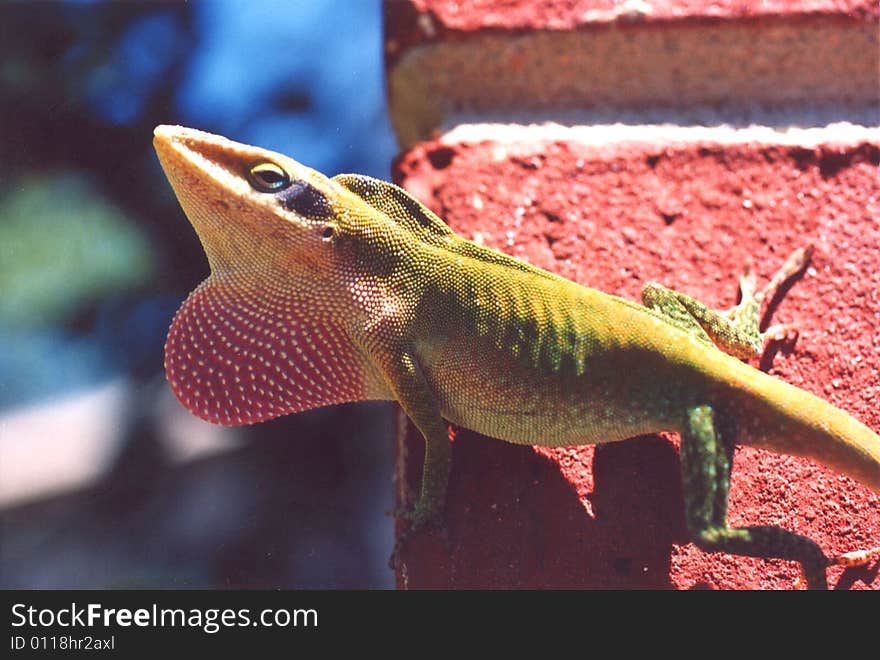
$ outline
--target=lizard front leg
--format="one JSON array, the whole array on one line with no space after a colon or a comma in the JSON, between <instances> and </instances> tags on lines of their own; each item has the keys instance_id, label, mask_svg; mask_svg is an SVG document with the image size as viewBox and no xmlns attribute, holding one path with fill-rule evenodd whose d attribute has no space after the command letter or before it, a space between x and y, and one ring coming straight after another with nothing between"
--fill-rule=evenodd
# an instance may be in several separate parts
<instances>
[{"instance_id":1,"label":"lizard front leg","mask_svg":"<svg viewBox=\"0 0 880 660\"><path fill-rule=\"evenodd\" d=\"M390 387L404 411L423 436L426 442L420 493L414 508L403 515L410 520L410 532L414 531L426 525L439 522L442 517L451 463L451 446L445 421L441 417L438 405L415 356L411 351L405 351L394 358L389 371L386 375Z\"/></svg>"},{"instance_id":2,"label":"lizard front leg","mask_svg":"<svg viewBox=\"0 0 880 660\"><path fill-rule=\"evenodd\" d=\"M383 376L389 389L405 413L423 436L426 443L420 494L414 507L399 514L403 518L409 521L409 527L398 537L390 562L392 566L396 564L400 549L417 531L430 526L438 527L445 534L443 519L451 462L451 447L446 424L442 417L435 397L425 377L413 347L402 341L378 345L373 342L368 353Z\"/></svg>"}]
</instances>

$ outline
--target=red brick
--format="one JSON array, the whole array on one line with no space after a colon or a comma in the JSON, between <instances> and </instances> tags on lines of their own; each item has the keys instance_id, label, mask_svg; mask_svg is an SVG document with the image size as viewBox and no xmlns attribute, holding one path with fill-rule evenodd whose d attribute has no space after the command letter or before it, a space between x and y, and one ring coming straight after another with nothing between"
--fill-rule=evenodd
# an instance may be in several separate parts
<instances>
[{"instance_id":1,"label":"red brick","mask_svg":"<svg viewBox=\"0 0 880 660\"><path fill-rule=\"evenodd\" d=\"M432 136L434 131L459 123L462 116L539 119L564 117L566 112L668 110L685 113L707 106L722 110L722 119L735 113L749 121L757 107L791 108L800 113L840 103L876 119L880 90L877 82L879 4L870 0L745 2L729 0L717 2L560 2L492 1L476 3L418 0L385 2L387 78L392 121L403 146Z\"/></svg>"},{"instance_id":2,"label":"red brick","mask_svg":"<svg viewBox=\"0 0 880 660\"><path fill-rule=\"evenodd\" d=\"M478 2L463 0L390 0L385 3L386 12L393 20L388 23L387 38L403 41L414 37L421 41L429 40L429 35L417 27L421 16L428 16L434 26L435 36L443 31L465 33L494 29L531 31L537 29L571 30L584 25L610 23L621 21L660 22L686 20L814 16L880 17L880 5L869 0L711 0L574 0L482 0Z\"/></svg>"}]
</instances>

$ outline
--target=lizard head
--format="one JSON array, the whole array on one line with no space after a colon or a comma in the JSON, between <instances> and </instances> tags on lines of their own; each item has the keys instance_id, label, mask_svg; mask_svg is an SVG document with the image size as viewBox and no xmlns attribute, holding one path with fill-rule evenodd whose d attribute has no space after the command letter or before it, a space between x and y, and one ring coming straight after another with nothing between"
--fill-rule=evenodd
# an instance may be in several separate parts
<instances>
[{"instance_id":1,"label":"lizard head","mask_svg":"<svg viewBox=\"0 0 880 660\"><path fill-rule=\"evenodd\" d=\"M341 216L334 204L342 189L327 177L281 154L235 142L219 136L179 126L158 126L154 132L154 145L163 168L179 201L202 243L213 274L221 278L233 271L248 271L254 277L277 280L299 273L317 278L315 271L332 258L332 246Z\"/></svg>"},{"instance_id":2,"label":"lizard head","mask_svg":"<svg viewBox=\"0 0 880 660\"><path fill-rule=\"evenodd\" d=\"M154 145L164 170L207 255L211 274L189 297L173 319L166 344L166 373L173 391L186 408L203 419L219 424L247 424L319 406L385 396L384 387L347 336L356 311L351 296L365 298L356 284L371 274L363 270L374 262L365 256L371 250L395 254L388 244L395 224L350 189L283 155L188 128L161 125L154 131ZM376 224L386 223L393 229L386 232Z\"/></svg>"}]
</instances>

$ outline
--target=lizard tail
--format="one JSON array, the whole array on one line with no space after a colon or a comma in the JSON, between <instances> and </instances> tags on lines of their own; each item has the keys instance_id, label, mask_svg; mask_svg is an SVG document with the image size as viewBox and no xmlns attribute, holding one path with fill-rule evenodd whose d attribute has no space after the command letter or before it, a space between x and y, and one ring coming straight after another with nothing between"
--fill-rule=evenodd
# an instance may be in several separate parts
<instances>
[{"instance_id":1,"label":"lizard tail","mask_svg":"<svg viewBox=\"0 0 880 660\"><path fill-rule=\"evenodd\" d=\"M743 395L730 397L736 409L728 411L739 421L739 442L781 453L810 457L863 483L880 493L880 436L864 424L818 397L739 362L744 378L734 378L733 389Z\"/></svg>"}]
</instances>

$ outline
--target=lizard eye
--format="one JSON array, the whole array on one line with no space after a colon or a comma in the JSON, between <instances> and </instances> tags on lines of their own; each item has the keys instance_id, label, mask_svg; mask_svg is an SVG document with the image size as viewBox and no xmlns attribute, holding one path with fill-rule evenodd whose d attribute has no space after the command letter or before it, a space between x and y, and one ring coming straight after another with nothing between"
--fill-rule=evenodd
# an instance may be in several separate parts
<instances>
[{"instance_id":1,"label":"lizard eye","mask_svg":"<svg viewBox=\"0 0 880 660\"><path fill-rule=\"evenodd\" d=\"M335 233L334 227L332 225L328 225L324 227L321 235L323 240L328 241L334 237Z\"/></svg>"},{"instance_id":2,"label":"lizard eye","mask_svg":"<svg viewBox=\"0 0 880 660\"><path fill-rule=\"evenodd\" d=\"M288 174L279 166L274 163L268 161L255 164L250 167L248 171L248 179L253 188L261 192L270 193L274 193L285 189L291 184L291 180Z\"/></svg>"}]
</instances>

